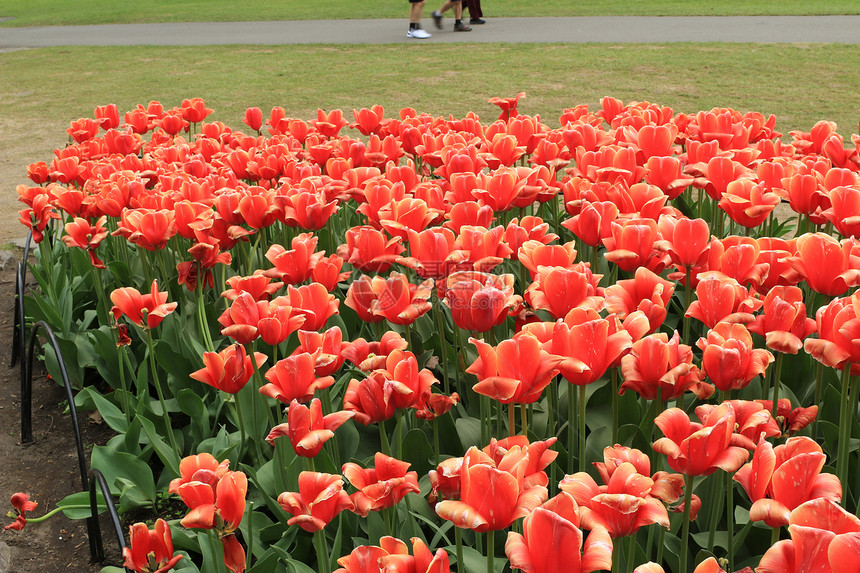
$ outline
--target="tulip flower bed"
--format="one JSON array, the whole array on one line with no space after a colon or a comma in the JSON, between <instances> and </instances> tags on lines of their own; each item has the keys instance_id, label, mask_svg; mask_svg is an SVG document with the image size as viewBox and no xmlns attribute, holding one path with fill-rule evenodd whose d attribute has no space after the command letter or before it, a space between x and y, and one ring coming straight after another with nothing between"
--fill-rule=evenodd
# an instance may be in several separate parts
<instances>
[{"instance_id":1,"label":"tulip flower bed","mask_svg":"<svg viewBox=\"0 0 860 573\"><path fill-rule=\"evenodd\" d=\"M154 102L120 115L115 105L97 108L93 117L71 122L69 143L52 161L29 166L33 186L20 186L21 218L39 246L32 270L41 292L26 299L27 319L52 325L77 386L77 405L98 410L117 436L92 451L92 465L104 474L122 511L150 507L156 523L131 525L124 566L137 571L362 572L596 571L709 573L752 568L760 572L860 570L857 394L860 378L860 278L860 155L825 121L783 140L772 117L720 108L689 115L659 105L604 99L596 112L583 105L565 110L556 128L517 112L519 96L489 100L502 110L495 121L433 117L407 108L392 119L379 106L354 111L352 124L337 110L306 121L250 108L242 132L215 120L199 98L169 110ZM33 520L34 500L17 493L15 530ZM168 496L184 502L181 518L158 514ZM774 217L781 201L797 216ZM56 370L57 356L46 350L48 370Z\"/></svg>"}]
</instances>

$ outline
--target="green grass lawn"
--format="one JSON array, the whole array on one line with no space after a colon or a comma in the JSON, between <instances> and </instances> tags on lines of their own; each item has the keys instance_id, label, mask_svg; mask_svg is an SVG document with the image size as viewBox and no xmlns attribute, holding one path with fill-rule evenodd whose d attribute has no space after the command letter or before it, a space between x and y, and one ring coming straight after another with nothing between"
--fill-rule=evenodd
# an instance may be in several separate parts
<instances>
[{"instance_id":1,"label":"green grass lawn","mask_svg":"<svg viewBox=\"0 0 860 573\"><path fill-rule=\"evenodd\" d=\"M319 0L311 2L291 0L149 0L142 2L107 0L69 1L51 0L5 0L0 6L0 17L14 17L0 26L21 26L147 22L219 21L247 21L309 19L389 18L406 18L408 11L407 0L382 0L370 3L341 0ZM751 0L744 2L733 0L541 0L537 2L524 2L520 0L488 0L483 6L486 17L539 16L648 15L655 16L678 15L781 15L860 14L860 2L852 0ZM425 7L426 14L442 4L442 0L430 0Z\"/></svg>"}]
</instances>

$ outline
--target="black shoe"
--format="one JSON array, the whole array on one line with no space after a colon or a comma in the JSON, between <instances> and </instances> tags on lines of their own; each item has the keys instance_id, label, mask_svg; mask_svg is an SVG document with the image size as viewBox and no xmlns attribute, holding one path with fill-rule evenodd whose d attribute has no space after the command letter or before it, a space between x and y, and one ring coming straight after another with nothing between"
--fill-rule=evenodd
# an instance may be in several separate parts
<instances>
[{"instance_id":1,"label":"black shoe","mask_svg":"<svg viewBox=\"0 0 860 573\"><path fill-rule=\"evenodd\" d=\"M437 29L441 30L443 29L442 22L442 14L437 11L432 12L432 16L434 23L437 28Z\"/></svg>"},{"instance_id":2,"label":"black shoe","mask_svg":"<svg viewBox=\"0 0 860 573\"><path fill-rule=\"evenodd\" d=\"M486 23L486 20L485 20L481 18L471 18L469 22L469 24L474 25L482 25Z\"/></svg>"},{"instance_id":3,"label":"black shoe","mask_svg":"<svg viewBox=\"0 0 860 573\"><path fill-rule=\"evenodd\" d=\"M459 32L468 32L472 30L471 26L466 25L461 22L456 22L454 26L454 31Z\"/></svg>"}]
</instances>

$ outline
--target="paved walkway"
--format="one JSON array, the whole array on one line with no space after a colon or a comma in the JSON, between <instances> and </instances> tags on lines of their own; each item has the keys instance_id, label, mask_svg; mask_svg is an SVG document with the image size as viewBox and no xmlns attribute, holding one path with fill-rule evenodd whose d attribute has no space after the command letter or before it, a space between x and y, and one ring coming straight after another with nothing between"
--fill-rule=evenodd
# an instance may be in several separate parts
<instances>
[{"instance_id":1,"label":"paved walkway","mask_svg":"<svg viewBox=\"0 0 860 573\"><path fill-rule=\"evenodd\" d=\"M485 42L641 43L668 42L860 43L860 16L674 17L572 17L490 18L485 26L475 26L471 33L455 33L451 30L453 21L446 17L444 31L432 30L432 18L424 18L424 25L434 36L427 40L406 40L407 17L401 20L330 20L262 22L146 24L16 28L0 28L0 49L82 45L152 45L307 44L312 43L355 44Z\"/></svg>"}]
</instances>

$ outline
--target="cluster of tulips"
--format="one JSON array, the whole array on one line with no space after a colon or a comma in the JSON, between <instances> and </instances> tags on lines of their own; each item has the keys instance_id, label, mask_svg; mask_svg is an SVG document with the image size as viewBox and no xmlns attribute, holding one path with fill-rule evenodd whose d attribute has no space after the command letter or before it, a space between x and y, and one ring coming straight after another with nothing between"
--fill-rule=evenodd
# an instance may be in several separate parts
<instances>
[{"instance_id":1,"label":"cluster of tulips","mask_svg":"<svg viewBox=\"0 0 860 573\"><path fill-rule=\"evenodd\" d=\"M831 121L783 140L772 117L720 108L689 115L659 105L604 98L597 112L583 104L563 111L556 129L516 110L521 95L489 100L502 110L497 120L441 118L407 109L387 118L381 106L353 111L352 124L338 109L309 121L288 117L284 109L247 109L244 132L214 120L200 98L168 110L156 101L123 114L112 104L69 126L70 144L27 170L33 185L20 185L21 222L33 230L43 302L27 304L31 317L53 318L72 349L93 348L76 362L116 375L87 394L121 436L108 444L118 455L146 456L161 472L158 483L189 508L181 521L132 525L124 565L135 571L197 570L198 555L205 571L334 571L350 573L434 573L478 571L499 571L498 531L510 567L532 573L595 571L710 573L753 567L760 573L860 571L860 491L856 437L860 356L860 217L860 136L848 147ZM20 497L17 530L36 504ZM128 495L129 481L117 480L114 493ZM774 214L781 203L797 215ZM75 299L79 282L92 286ZM110 332L117 350L101 342Z\"/></svg>"}]
</instances>

